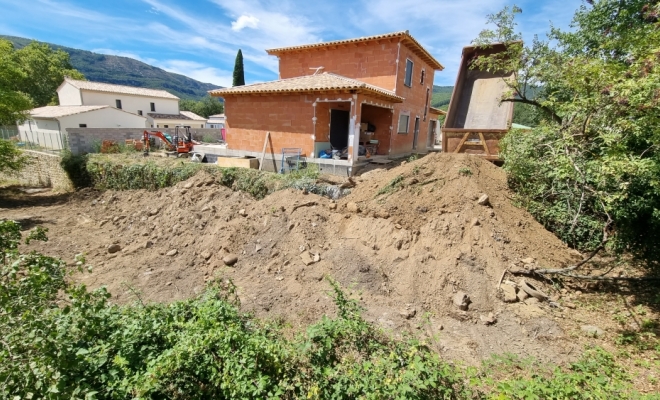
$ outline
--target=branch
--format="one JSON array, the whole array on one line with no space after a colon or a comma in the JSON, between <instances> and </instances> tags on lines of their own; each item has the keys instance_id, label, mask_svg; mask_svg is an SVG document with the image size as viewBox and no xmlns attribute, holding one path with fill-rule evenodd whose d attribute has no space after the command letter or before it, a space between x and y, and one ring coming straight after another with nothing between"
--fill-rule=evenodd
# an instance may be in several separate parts
<instances>
[{"instance_id":1,"label":"branch","mask_svg":"<svg viewBox=\"0 0 660 400\"><path fill-rule=\"evenodd\" d=\"M502 102L510 102L527 104L535 106L541 109L545 112L550 115L553 121L561 121L560 117L548 107L542 105L536 101L525 98L512 98L508 99L503 99Z\"/></svg>"}]
</instances>

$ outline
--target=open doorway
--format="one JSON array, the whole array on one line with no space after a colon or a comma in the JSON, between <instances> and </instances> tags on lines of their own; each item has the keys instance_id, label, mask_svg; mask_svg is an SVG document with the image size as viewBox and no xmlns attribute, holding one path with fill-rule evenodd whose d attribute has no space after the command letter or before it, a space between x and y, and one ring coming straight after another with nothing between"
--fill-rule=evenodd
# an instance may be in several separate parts
<instances>
[{"instance_id":1,"label":"open doorway","mask_svg":"<svg viewBox=\"0 0 660 400\"><path fill-rule=\"evenodd\" d=\"M337 109L330 109L330 133L329 138L331 146L335 150L342 150L348 147L350 120L350 115L349 111Z\"/></svg>"},{"instance_id":2,"label":"open doorway","mask_svg":"<svg viewBox=\"0 0 660 400\"><path fill-rule=\"evenodd\" d=\"M433 148L434 144L436 140L436 130L437 122L435 119L431 119L429 123L429 128L427 138L427 148Z\"/></svg>"},{"instance_id":3,"label":"open doorway","mask_svg":"<svg viewBox=\"0 0 660 400\"><path fill-rule=\"evenodd\" d=\"M414 131L413 144L412 149L415 150L417 149L418 143L419 133L420 119L421 118L417 117L415 119Z\"/></svg>"}]
</instances>

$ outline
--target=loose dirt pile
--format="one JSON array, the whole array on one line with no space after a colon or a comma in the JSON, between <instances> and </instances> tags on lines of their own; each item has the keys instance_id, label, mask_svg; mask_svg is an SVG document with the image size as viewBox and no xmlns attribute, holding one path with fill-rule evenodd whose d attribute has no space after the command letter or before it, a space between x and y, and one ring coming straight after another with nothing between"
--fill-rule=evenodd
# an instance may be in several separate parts
<instances>
[{"instance_id":1,"label":"loose dirt pile","mask_svg":"<svg viewBox=\"0 0 660 400\"><path fill-rule=\"evenodd\" d=\"M565 310L533 301L505 303L498 283L507 266L531 259L544 266L558 267L573 262L578 256L536 222L527 212L512 206L503 170L475 157L434 154L389 170L375 170L358 177L351 194L337 202L322 197L290 190L277 192L260 201L216 184L212 176L201 173L177 186L159 191L79 192L67 203L53 206L1 210L0 216L36 222L49 228L52 241L32 246L36 249L72 262L75 254L84 252L94 271L73 277L93 288L106 285L116 302L145 301L170 301L200 294L209 279L230 279L237 285L242 307L262 317L283 319L296 327L335 311L324 276L333 277L366 307L366 318L397 334L407 331L418 331L449 358L475 361L494 353L513 353L561 362L578 347L566 332ZM459 305L460 291L469 297L467 308ZM538 282L533 284L551 294L556 293Z\"/></svg>"}]
</instances>

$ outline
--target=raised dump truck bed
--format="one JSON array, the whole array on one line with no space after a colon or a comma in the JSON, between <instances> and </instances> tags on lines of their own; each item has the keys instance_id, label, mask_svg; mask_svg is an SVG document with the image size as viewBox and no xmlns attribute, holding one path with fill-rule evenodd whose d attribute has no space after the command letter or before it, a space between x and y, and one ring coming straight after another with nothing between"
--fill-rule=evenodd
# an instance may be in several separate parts
<instances>
[{"instance_id":1,"label":"raised dump truck bed","mask_svg":"<svg viewBox=\"0 0 660 400\"><path fill-rule=\"evenodd\" d=\"M470 62L478 56L500 52L505 50L504 44L495 44L487 49L480 48L473 46L464 47L459 71L442 132L443 136L442 145L443 152L454 153L464 153L482 156L490 160L499 160L499 141L510 129L513 112L513 102L500 102L508 89L503 79L513 77L513 72L493 72L470 69Z\"/></svg>"}]
</instances>

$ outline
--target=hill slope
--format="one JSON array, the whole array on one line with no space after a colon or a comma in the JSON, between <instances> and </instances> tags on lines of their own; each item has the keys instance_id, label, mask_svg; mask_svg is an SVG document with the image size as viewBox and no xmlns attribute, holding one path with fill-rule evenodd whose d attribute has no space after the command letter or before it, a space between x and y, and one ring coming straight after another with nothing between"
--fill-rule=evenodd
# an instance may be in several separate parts
<instances>
[{"instance_id":1,"label":"hill slope","mask_svg":"<svg viewBox=\"0 0 660 400\"><path fill-rule=\"evenodd\" d=\"M209 83L203 83L183 75L172 73L131 58L118 56L108 55L46 43L54 49L61 49L69 54L72 66L85 75L88 80L107 83L166 90L171 93L183 99L191 99L198 100L206 96L208 90L216 89L220 87ZM23 48L33 40L17 37L0 35L1 38L11 41L16 48Z\"/></svg>"}]
</instances>

